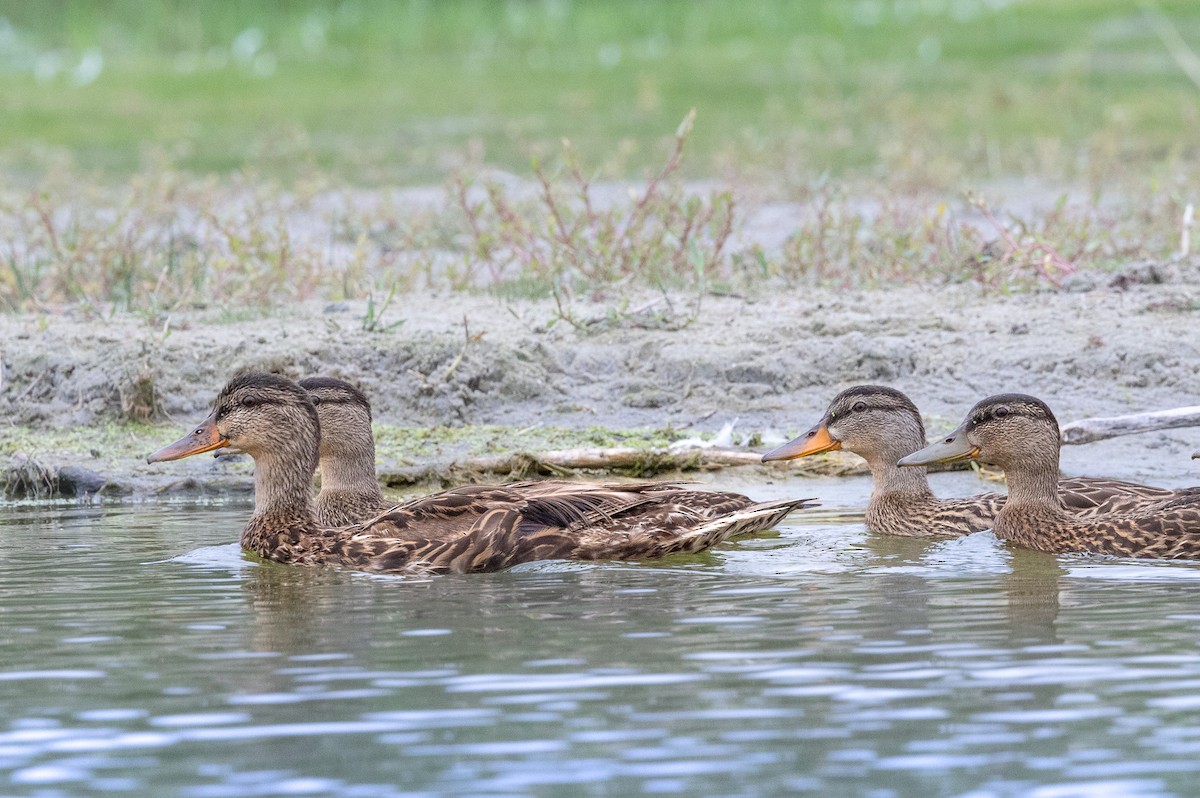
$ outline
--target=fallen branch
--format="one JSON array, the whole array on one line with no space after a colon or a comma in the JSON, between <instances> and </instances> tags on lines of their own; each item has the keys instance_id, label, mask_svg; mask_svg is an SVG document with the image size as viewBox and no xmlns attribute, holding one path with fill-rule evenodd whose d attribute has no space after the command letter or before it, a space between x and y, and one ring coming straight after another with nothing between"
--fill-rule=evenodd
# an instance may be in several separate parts
<instances>
[{"instance_id":1,"label":"fallen branch","mask_svg":"<svg viewBox=\"0 0 1200 798\"><path fill-rule=\"evenodd\" d=\"M708 470L734 466L761 464L761 455L752 452L710 449L697 449L674 452L626 447L559 450L474 457L440 464L434 463L381 472L380 479L389 487L426 482L461 483L486 474L523 478L541 475L564 476L576 471L618 472L632 476L643 476L669 471Z\"/></svg>"},{"instance_id":2,"label":"fallen branch","mask_svg":"<svg viewBox=\"0 0 1200 798\"><path fill-rule=\"evenodd\" d=\"M707 471L733 467L755 466L766 471L804 477L866 475L869 469L859 457L838 453L810 457L779 463L762 464L760 453L732 449L698 448L673 451L660 449L652 450L629 447L560 450L475 457L440 464L436 463L380 471L379 480L390 488L420 484L460 485L488 476L521 479L539 476L568 476L583 472L645 477L670 472ZM930 471L963 470L964 464L931 467Z\"/></svg>"},{"instance_id":3,"label":"fallen branch","mask_svg":"<svg viewBox=\"0 0 1200 798\"><path fill-rule=\"evenodd\" d=\"M1083 444L1129 434L1165 429L1200 426L1200 406L1193 406L1165 410L1111 417L1087 418L1064 425L1061 430L1063 445Z\"/></svg>"}]
</instances>

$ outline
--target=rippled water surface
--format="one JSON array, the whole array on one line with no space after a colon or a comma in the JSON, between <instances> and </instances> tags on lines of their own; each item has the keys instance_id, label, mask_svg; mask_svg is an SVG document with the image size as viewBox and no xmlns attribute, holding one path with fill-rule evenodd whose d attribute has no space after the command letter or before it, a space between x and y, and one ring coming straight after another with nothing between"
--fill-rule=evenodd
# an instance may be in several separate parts
<instances>
[{"instance_id":1,"label":"rippled water surface","mask_svg":"<svg viewBox=\"0 0 1200 798\"><path fill-rule=\"evenodd\" d=\"M248 511L245 506L0 507L0 795L313 796L848 795L1194 795L1200 781L1200 566L1041 555L1008 548L986 534L953 541L898 540L869 535L849 508L865 497L865 482L802 484L833 500L772 534L724 546L709 555L641 565L536 564L505 573L415 580L258 564L232 544ZM784 485L746 489L765 499L786 494Z\"/></svg>"}]
</instances>

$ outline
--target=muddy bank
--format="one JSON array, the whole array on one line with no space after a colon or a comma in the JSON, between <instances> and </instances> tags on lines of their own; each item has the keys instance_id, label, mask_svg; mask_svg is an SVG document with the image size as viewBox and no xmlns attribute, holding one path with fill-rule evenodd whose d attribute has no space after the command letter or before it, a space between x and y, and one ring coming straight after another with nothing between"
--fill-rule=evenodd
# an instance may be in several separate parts
<instances>
[{"instance_id":1,"label":"muddy bank","mask_svg":"<svg viewBox=\"0 0 1200 798\"><path fill-rule=\"evenodd\" d=\"M1157 268L1148 284L1146 270L1131 270L1129 280L1076 285L1074 291L988 297L972 286L853 291L783 287L756 297L705 297L690 322L686 296L669 304L649 294L628 306L649 306L636 316L614 314L607 302L576 303L575 318L603 320L582 331L559 319L551 301L507 301L488 296L422 294L403 297L390 320L404 322L387 332L364 332L365 305L313 303L262 316L235 318L214 309L174 314L166 327L132 316L93 320L73 313L0 317L0 457L5 463L30 442L146 418L162 428L138 433L167 440L204 415L220 386L236 371L261 368L299 377L320 373L361 384L373 401L377 422L407 427L497 425L513 429L680 428L711 434L735 418L742 442L753 433L769 442L808 427L836 391L854 383L883 382L909 392L929 418L931 434L954 423L977 398L1000 391L1027 391L1048 400L1062 421L1200 402L1197 260ZM1064 451L1065 470L1188 482L1187 454L1200 443L1200 431L1177 430ZM245 480L199 459L171 465L173 478ZM154 473L133 458L103 464L106 480ZM43 464L88 466L74 452L34 451ZM497 435L491 449L506 451L504 435Z\"/></svg>"}]
</instances>

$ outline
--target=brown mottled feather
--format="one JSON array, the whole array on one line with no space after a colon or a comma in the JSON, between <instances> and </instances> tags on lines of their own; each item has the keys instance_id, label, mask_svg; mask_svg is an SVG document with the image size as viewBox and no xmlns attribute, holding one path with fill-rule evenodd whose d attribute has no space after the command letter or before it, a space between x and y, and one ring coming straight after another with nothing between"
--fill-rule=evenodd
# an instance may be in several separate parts
<instances>
[{"instance_id":1,"label":"brown mottled feather","mask_svg":"<svg viewBox=\"0 0 1200 798\"><path fill-rule=\"evenodd\" d=\"M1136 512L1080 519L1040 507L1017 506L999 515L995 529L997 536L1023 546L1052 553L1079 552L1103 553L1122 557L1172 559L1200 559L1200 505L1194 497L1177 499L1158 507L1148 507Z\"/></svg>"},{"instance_id":2,"label":"brown mottled feather","mask_svg":"<svg viewBox=\"0 0 1200 798\"><path fill-rule=\"evenodd\" d=\"M1074 477L1060 479L1058 483L1059 494L1067 510L1081 517L1088 517L1107 514L1135 512L1181 496L1180 491L1105 478Z\"/></svg>"},{"instance_id":3,"label":"brown mottled feather","mask_svg":"<svg viewBox=\"0 0 1200 798\"><path fill-rule=\"evenodd\" d=\"M866 527L876 532L900 536L940 536L963 535L990 529L1005 497L1001 494L990 493L957 499L940 499L931 494L884 492L875 491L870 498L866 512Z\"/></svg>"},{"instance_id":4,"label":"brown mottled feather","mask_svg":"<svg viewBox=\"0 0 1200 798\"><path fill-rule=\"evenodd\" d=\"M599 560L641 560L706 549L733 536L772 528L789 513L806 505L808 500L757 503L737 494L683 489L653 483L613 484L556 481L505 486L468 486L405 503L367 522L345 529L317 530L298 536L278 531L277 524L248 526L242 544L269 559L306 565L330 561L365 570L398 573L459 573L506 568L521 562L548 559Z\"/></svg>"}]
</instances>

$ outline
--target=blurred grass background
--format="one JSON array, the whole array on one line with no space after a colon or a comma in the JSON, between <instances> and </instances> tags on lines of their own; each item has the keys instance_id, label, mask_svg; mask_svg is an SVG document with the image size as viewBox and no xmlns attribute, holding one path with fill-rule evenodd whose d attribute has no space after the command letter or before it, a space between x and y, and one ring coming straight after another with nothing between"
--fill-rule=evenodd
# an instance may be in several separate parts
<instances>
[{"instance_id":1,"label":"blurred grass background","mask_svg":"<svg viewBox=\"0 0 1200 798\"><path fill-rule=\"evenodd\" d=\"M11 183L32 180L58 165L116 182L157 163L217 176L245 169L286 182L317 170L359 185L437 182L457 167L487 164L526 173L531 159L558 154L563 136L606 178L640 177L663 157L664 141L693 105L699 112L685 168L689 177L814 179L820 176L857 177L934 187L957 187L970 180L1027 175L1101 183L1122 170L1147 174L1197 160L1200 147L1200 88L1186 75L1186 53L1200 51L1200 2L1164 0L1142 5L1126 0L648 0L349 0L323 3L300 0L0 0L0 168ZM1185 46L1173 54L1166 42L1173 36Z\"/></svg>"}]
</instances>

